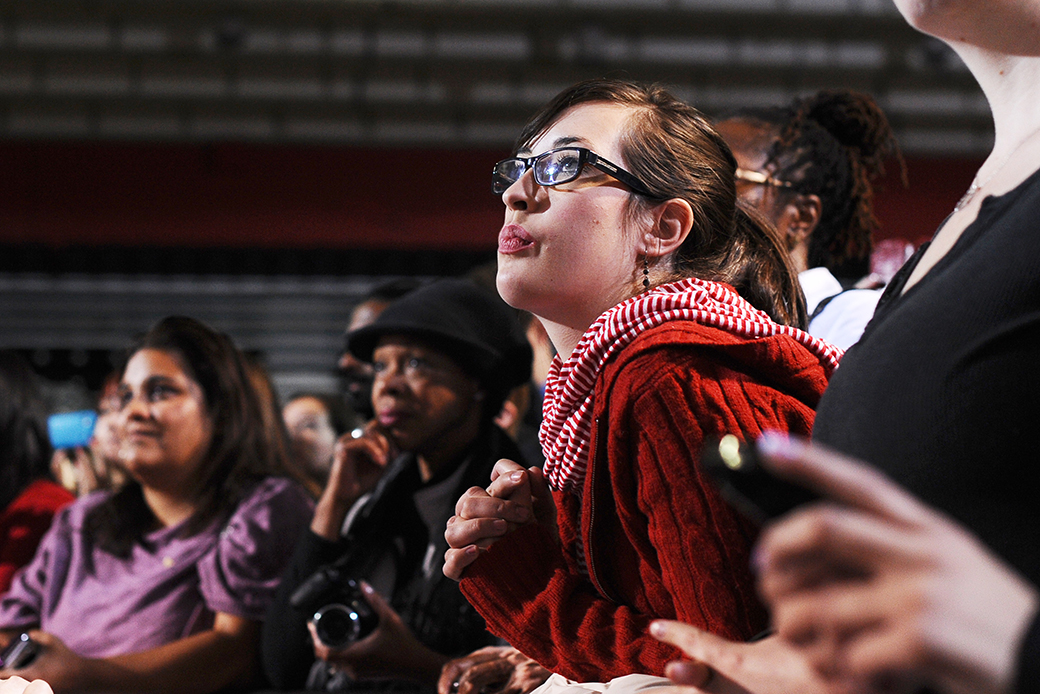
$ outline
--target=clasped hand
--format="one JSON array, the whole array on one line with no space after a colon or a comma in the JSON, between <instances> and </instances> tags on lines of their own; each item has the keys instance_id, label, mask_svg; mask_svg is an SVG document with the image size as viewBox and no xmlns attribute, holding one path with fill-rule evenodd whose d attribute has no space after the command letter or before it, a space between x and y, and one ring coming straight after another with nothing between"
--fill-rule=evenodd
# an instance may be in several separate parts
<instances>
[{"instance_id":1,"label":"clasped hand","mask_svg":"<svg viewBox=\"0 0 1040 694\"><path fill-rule=\"evenodd\" d=\"M554 537L558 537L555 505L541 469L537 467L525 468L512 461L504 459L497 462L491 474L491 485L486 489L474 487L466 491L456 504L455 515L448 520L445 535L449 548L445 554L444 575L458 581L464 570L475 561L480 551L488 548L498 540L521 525L537 521L550 530Z\"/></svg>"}]
</instances>

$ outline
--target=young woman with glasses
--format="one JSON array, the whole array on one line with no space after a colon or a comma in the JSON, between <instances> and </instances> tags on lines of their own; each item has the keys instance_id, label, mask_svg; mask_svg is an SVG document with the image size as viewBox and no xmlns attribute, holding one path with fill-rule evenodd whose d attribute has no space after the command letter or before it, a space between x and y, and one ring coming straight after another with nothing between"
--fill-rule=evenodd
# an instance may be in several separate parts
<instances>
[{"instance_id":1,"label":"young woman with glasses","mask_svg":"<svg viewBox=\"0 0 1040 694\"><path fill-rule=\"evenodd\" d=\"M757 529L734 512L707 481L697 463L704 440L730 432L747 439L768 428L808 433L814 408L840 353L793 326L804 321L797 281L773 232L738 205L734 184L735 162L727 146L698 112L661 89L613 80L594 80L567 89L535 116L518 138L517 155L495 166L493 183L505 206L505 223L499 234L498 290L509 304L538 315L558 352L548 378L542 430L545 470L499 461L487 490L474 488L461 498L448 528L447 576L461 579L463 591L495 632L525 655L570 681L606 680L634 673L663 674L664 664L678 653L646 635L651 619L668 613L730 638L749 639L767 625L755 596L747 559Z\"/></svg>"}]
</instances>

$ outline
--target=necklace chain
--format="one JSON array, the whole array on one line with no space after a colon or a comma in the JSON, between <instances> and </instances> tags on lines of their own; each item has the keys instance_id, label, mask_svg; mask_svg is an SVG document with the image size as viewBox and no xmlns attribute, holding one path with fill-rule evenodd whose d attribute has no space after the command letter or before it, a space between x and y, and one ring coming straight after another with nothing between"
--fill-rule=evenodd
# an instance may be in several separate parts
<instances>
[{"instance_id":1,"label":"necklace chain","mask_svg":"<svg viewBox=\"0 0 1040 694\"><path fill-rule=\"evenodd\" d=\"M977 174L965 193L958 201L954 207L954 212L959 212L970 203L975 196L981 189L995 178L1015 153L1013 149L1009 154L1005 156L998 167L988 176L984 180L980 182Z\"/></svg>"},{"instance_id":2,"label":"necklace chain","mask_svg":"<svg viewBox=\"0 0 1040 694\"><path fill-rule=\"evenodd\" d=\"M995 170L988 176L984 180L980 181L977 173L970 186L954 207L954 213L959 212L969 204L979 191L994 179L1017 153L1031 140L1040 132L1040 127L1032 131L1021 141L1019 145L1011 150L1008 154L1004 156Z\"/></svg>"}]
</instances>

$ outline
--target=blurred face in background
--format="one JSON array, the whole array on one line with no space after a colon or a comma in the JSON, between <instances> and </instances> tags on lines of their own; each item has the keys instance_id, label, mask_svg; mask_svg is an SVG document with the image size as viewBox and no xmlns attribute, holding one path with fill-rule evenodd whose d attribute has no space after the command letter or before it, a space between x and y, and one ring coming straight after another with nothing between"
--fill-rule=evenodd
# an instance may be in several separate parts
<instances>
[{"instance_id":1,"label":"blurred face in background","mask_svg":"<svg viewBox=\"0 0 1040 694\"><path fill-rule=\"evenodd\" d=\"M372 366L356 358L348 351L344 351L340 358L338 365L346 400L353 410L365 419L370 419L373 415L371 400L373 377ZM346 333L370 325L390 303L379 300L369 300L357 305L353 311Z\"/></svg>"},{"instance_id":2,"label":"blurred face in background","mask_svg":"<svg viewBox=\"0 0 1040 694\"><path fill-rule=\"evenodd\" d=\"M773 132L757 124L742 119L730 119L716 123L716 129L730 147L740 169L770 176L776 172L766 166L769 150L776 138ZM738 179L736 183L737 194L743 200L753 206L775 225L779 224L782 208L779 189L775 186Z\"/></svg>"},{"instance_id":3,"label":"blurred face in background","mask_svg":"<svg viewBox=\"0 0 1040 694\"><path fill-rule=\"evenodd\" d=\"M95 456L102 462L108 465L116 465L119 461L119 454L121 443L119 432L120 422L120 407L119 386L118 382L112 382L105 385L98 403L98 417L91 442L91 448Z\"/></svg>"},{"instance_id":4,"label":"blurred face in background","mask_svg":"<svg viewBox=\"0 0 1040 694\"><path fill-rule=\"evenodd\" d=\"M295 454L304 467L307 474L325 483L333 460L334 448L338 437L332 425L330 415L325 405L320 399L310 396L302 396L289 401L283 408L283 416Z\"/></svg>"}]
</instances>

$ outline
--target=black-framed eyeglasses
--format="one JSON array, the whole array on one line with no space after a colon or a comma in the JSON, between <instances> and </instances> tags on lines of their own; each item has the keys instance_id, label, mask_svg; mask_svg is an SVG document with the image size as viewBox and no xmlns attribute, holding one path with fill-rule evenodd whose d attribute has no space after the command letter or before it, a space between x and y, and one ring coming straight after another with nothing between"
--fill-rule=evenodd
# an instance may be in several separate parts
<instances>
[{"instance_id":1,"label":"black-framed eyeglasses","mask_svg":"<svg viewBox=\"0 0 1040 694\"><path fill-rule=\"evenodd\" d=\"M792 188L794 184L788 181L780 180L762 172L737 168L735 171L735 178L746 182L782 188Z\"/></svg>"},{"instance_id":2,"label":"black-framed eyeglasses","mask_svg":"<svg viewBox=\"0 0 1040 694\"><path fill-rule=\"evenodd\" d=\"M493 169L493 190L495 194L501 195L514 183L521 178L528 169L532 169L535 182L543 186L555 186L569 182L578 178L586 165L596 168L628 186L635 193L652 198L658 198L633 174L607 160L586 148L578 147L560 147L533 157L512 157L498 162Z\"/></svg>"}]
</instances>

